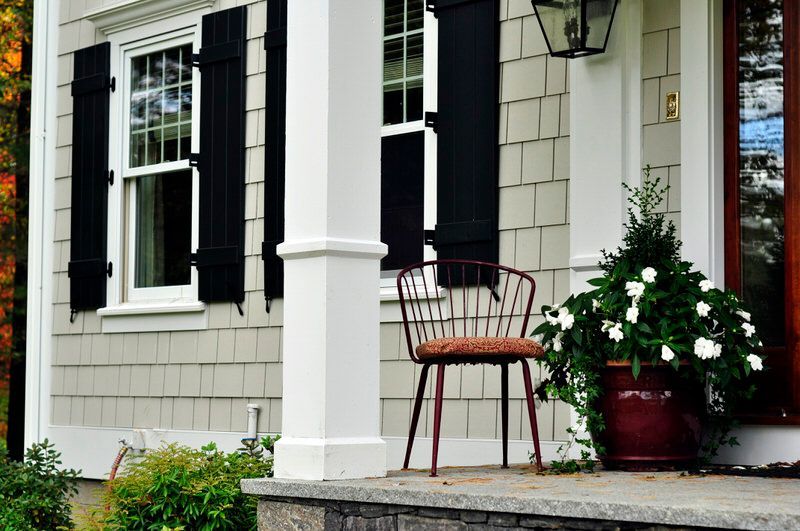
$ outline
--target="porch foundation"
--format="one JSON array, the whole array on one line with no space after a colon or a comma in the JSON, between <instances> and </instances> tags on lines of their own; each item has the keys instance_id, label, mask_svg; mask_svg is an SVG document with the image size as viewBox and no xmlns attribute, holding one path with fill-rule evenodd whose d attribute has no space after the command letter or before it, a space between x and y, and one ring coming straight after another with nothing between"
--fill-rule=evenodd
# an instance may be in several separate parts
<instances>
[{"instance_id":1,"label":"porch foundation","mask_svg":"<svg viewBox=\"0 0 800 531\"><path fill-rule=\"evenodd\" d=\"M505 470L498 467L457 467L441 469L439 478L430 478L426 470L391 472L386 478L329 482L290 481L271 479L243 480L243 492L259 496L259 530L314 530L375 529L385 530L560 529L800 529L800 479L773 479L745 477L688 475L680 473L626 473L601 471L591 474L560 475L537 475L531 465L518 465Z\"/></svg>"}]
</instances>

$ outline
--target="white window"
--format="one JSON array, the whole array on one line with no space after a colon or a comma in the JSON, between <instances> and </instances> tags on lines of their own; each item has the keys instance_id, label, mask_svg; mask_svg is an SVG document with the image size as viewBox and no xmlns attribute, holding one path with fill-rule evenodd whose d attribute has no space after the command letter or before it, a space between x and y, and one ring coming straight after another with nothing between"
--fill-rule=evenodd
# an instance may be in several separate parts
<instances>
[{"instance_id":1,"label":"white window","mask_svg":"<svg viewBox=\"0 0 800 531\"><path fill-rule=\"evenodd\" d=\"M180 299L196 299L196 274L189 262L189 255L196 246L197 218L195 195L197 188L197 172L189 167L189 156L192 150L193 96L196 81L191 62L193 34L126 50L124 57L124 113L122 170L123 206L125 213L124 295L126 301Z\"/></svg>"},{"instance_id":2,"label":"white window","mask_svg":"<svg viewBox=\"0 0 800 531\"><path fill-rule=\"evenodd\" d=\"M110 116L109 163L115 180L109 189L109 223L108 256L113 265L113 276L108 279L108 307L98 310L104 332L195 329L205 328L207 321L205 305L197 299L197 270L189 265L189 254L198 248L199 174L189 163L189 156L199 147L199 72L192 65L192 54L199 52L202 13L208 12L209 2L196 2L197 10L141 24L132 15L129 22L117 25L114 11L109 11L109 40L111 44L111 70L116 86L110 97Z\"/></svg>"},{"instance_id":3,"label":"white window","mask_svg":"<svg viewBox=\"0 0 800 531\"><path fill-rule=\"evenodd\" d=\"M423 244L423 230L436 227L436 137L433 130L424 126L424 113L436 111L437 33L436 18L426 10L424 0L384 0L382 151L382 187L381 240L389 245L389 254L382 262L382 298L389 299L395 295L395 280L398 270L416 261L434 259L436 255L432 248Z\"/></svg>"}]
</instances>

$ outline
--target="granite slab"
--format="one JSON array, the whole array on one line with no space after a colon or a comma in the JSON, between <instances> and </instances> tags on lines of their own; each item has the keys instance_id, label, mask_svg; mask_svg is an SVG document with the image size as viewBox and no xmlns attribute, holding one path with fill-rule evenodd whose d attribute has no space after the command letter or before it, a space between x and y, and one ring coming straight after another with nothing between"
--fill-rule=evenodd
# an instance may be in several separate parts
<instances>
[{"instance_id":1,"label":"granite slab","mask_svg":"<svg viewBox=\"0 0 800 531\"><path fill-rule=\"evenodd\" d=\"M519 465L504 469L497 467L451 467L441 469L439 477L431 478L425 470L393 471L384 478L317 482L313 481L278 479L254 479L242 481L242 490L249 494L266 497L324 500L507 513L695 527L750 529L800 530L800 479L783 479L710 475L689 475L677 472L637 473L601 471L591 474L559 475L539 475L532 466Z\"/></svg>"}]
</instances>

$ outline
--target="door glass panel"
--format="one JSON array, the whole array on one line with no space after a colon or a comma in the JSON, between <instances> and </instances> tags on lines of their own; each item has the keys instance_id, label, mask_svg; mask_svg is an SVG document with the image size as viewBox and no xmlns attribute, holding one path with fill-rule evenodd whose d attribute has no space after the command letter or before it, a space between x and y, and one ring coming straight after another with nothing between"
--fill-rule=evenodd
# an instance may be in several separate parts
<instances>
[{"instance_id":1,"label":"door glass panel","mask_svg":"<svg viewBox=\"0 0 800 531\"><path fill-rule=\"evenodd\" d=\"M739 37L738 51L739 133L739 171L741 250L741 286L743 298L752 310L753 319L765 346L784 346L784 135L783 0L750 0L738 2Z\"/></svg>"}]
</instances>

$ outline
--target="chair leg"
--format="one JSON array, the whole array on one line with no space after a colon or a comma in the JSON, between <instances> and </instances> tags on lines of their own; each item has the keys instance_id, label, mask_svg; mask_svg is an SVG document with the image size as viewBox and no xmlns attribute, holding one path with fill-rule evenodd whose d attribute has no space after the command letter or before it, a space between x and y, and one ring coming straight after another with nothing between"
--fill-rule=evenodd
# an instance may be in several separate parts
<instances>
[{"instance_id":1,"label":"chair leg","mask_svg":"<svg viewBox=\"0 0 800 531\"><path fill-rule=\"evenodd\" d=\"M543 468L541 456L540 445L533 392L529 367L526 360L521 360L523 370L523 374L529 418L533 437L534 449L538 471L541 472Z\"/></svg>"},{"instance_id":2,"label":"chair leg","mask_svg":"<svg viewBox=\"0 0 800 531\"><path fill-rule=\"evenodd\" d=\"M417 427L426 384L428 372L430 365L424 363L421 373L413 411L406 452L403 466L403 470L408 468L414 440Z\"/></svg>"},{"instance_id":3,"label":"chair leg","mask_svg":"<svg viewBox=\"0 0 800 531\"><path fill-rule=\"evenodd\" d=\"M501 422L502 432L502 451L503 453L502 468L508 468L508 426L509 406L508 402L509 398L508 375L508 364L506 363L501 364L501 406L502 418Z\"/></svg>"},{"instance_id":4,"label":"chair leg","mask_svg":"<svg viewBox=\"0 0 800 531\"><path fill-rule=\"evenodd\" d=\"M437 477L437 464L442 408L443 391L445 368L445 364L439 364L437 370L436 394L435 399L435 405L433 425L433 439L432 462L430 477Z\"/></svg>"}]
</instances>

